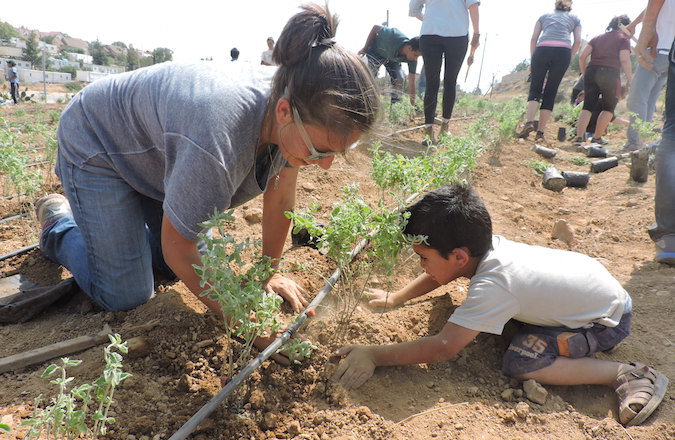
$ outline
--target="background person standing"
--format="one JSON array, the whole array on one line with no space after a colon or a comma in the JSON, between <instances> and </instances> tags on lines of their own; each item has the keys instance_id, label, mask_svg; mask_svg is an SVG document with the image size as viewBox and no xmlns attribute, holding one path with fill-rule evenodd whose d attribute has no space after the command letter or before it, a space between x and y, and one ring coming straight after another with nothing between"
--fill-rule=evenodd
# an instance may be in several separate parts
<instances>
[{"instance_id":1,"label":"background person standing","mask_svg":"<svg viewBox=\"0 0 675 440\"><path fill-rule=\"evenodd\" d=\"M10 84L10 94L14 104L18 104L19 88L19 83L18 70L16 66L16 62L12 60L8 60L7 64L9 68L6 77Z\"/></svg>"},{"instance_id":2,"label":"background person standing","mask_svg":"<svg viewBox=\"0 0 675 440\"><path fill-rule=\"evenodd\" d=\"M274 48L275 43L273 37L268 37L267 42L268 50L262 52L261 57L261 65L272 66L276 65L273 60L272 56Z\"/></svg>"},{"instance_id":3,"label":"background person standing","mask_svg":"<svg viewBox=\"0 0 675 440\"><path fill-rule=\"evenodd\" d=\"M591 112L598 108L600 103L601 112L591 141L603 145L609 144L602 137L613 116L616 105L620 96L621 84L620 73L622 69L626 77L626 90L630 90L632 79L632 68L630 58L630 44L628 38L620 29L620 25L628 25L631 21L625 14L612 18L604 34L594 37L585 47L579 57L580 70L584 76L584 104L578 120L576 143L582 143L591 117Z\"/></svg>"},{"instance_id":4,"label":"background person standing","mask_svg":"<svg viewBox=\"0 0 675 440\"><path fill-rule=\"evenodd\" d=\"M670 48L668 74L666 92L666 102L665 121L661 140L656 150L656 170L655 223L649 227L649 233L656 246L656 261L662 263L675 266L675 119L675 41ZM657 26L662 14L666 14L669 20L675 19L675 11L672 0L649 0L644 16L644 20L636 49L636 54L641 65L646 66L653 61L660 37Z\"/></svg>"},{"instance_id":5,"label":"background person standing","mask_svg":"<svg viewBox=\"0 0 675 440\"><path fill-rule=\"evenodd\" d=\"M479 46L479 0L411 0L409 6L409 15L422 21L420 36L420 46L424 62L425 70L426 89L424 97L425 133L431 143L436 143L433 131L433 124L435 119L439 88L441 67L444 59L445 63L443 79L444 89L443 94L441 135L448 134L448 123L452 115L456 96L456 86L457 78L469 44L468 31L470 19L473 29L473 34L470 45L475 48Z\"/></svg>"},{"instance_id":6,"label":"background person standing","mask_svg":"<svg viewBox=\"0 0 675 440\"><path fill-rule=\"evenodd\" d=\"M556 0L554 12L542 15L536 22L531 41L531 79L527 107L526 122L518 136L525 139L535 128L534 119L539 109L539 122L537 130L536 139L543 139L546 126L550 118L560 83L567 70L572 57L578 49L581 41L581 26L579 18L570 13L572 4L572 0ZM570 38L571 33L574 37L574 42Z\"/></svg>"},{"instance_id":7,"label":"background person standing","mask_svg":"<svg viewBox=\"0 0 675 440\"><path fill-rule=\"evenodd\" d=\"M627 108L631 114L629 126L627 130L627 142L623 147L627 150L635 150L643 146L635 123L636 119L646 122L652 122L658 97L667 80L669 67L669 59L668 55L675 36L675 1L667 0L664 4L656 22L656 32L659 37L655 51L650 54L655 58L652 62L645 65L638 64L633 79L633 83L627 101ZM637 18L626 27L633 34L636 26L643 20L644 11Z\"/></svg>"}]
</instances>

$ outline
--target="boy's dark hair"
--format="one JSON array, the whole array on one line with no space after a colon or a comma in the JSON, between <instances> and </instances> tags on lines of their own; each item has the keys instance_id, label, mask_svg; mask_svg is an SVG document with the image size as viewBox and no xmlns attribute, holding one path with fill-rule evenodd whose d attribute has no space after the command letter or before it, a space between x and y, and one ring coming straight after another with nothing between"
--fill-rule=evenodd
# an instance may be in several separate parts
<instances>
[{"instance_id":1,"label":"boy's dark hair","mask_svg":"<svg viewBox=\"0 0 675 440\"><path fill-rule=\"evenodd\" d=\"M626 14L618 16L613 17L611 21L609 23L606 29L606 32L610 32L615 31L620 29L619 24L626 26L632 22Z\"/></svg>"},{"instance_id":2,"label":"boy's dark hair","mask_svg":"<svg viewBox=\"0 0 675 440\"><path fill-rule=\"evenodd\" d=\"M414 51L418 51L420 50L419 37L417 36L412 38L405 44L409 44L410 45L412 50Z\"/></svg>"},{"instance_id":3,"label":"boy's dark hair","mask_svg":"<svg viewBox=\"0 0 675 440\"><path fill-rule=\"evenodd\" d=\"M240 52L236 47L231 49L230 54L232 59L238 59Z\"/></svg>"},{"instance_id":4,"label":"boy's dark hair","mask_svg":"<svg viewBox=\"0 0 675 440\"><path fill-rule=\"evenodd\" d=\"M405 235L427 235L427 245L436 250L443 256L447 258L453 250L464 246L468 248L472 257L483 257L492 247L492 226L490 216L483 202L476 192L469 185L457 184L449 184L428 193L419 201L405 209L411 214L404 230Z\"/></svg>"}]
</instances>

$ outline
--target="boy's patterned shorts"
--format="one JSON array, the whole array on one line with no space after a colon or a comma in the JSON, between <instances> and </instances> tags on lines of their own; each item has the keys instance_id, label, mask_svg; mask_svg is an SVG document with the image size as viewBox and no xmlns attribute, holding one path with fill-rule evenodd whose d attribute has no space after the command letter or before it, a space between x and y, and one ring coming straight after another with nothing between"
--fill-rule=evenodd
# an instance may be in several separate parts
<instances>
[{"instance_id":1,"label":"boy's patterned shorts","mask_svg":"<svg viewBox=\"0 0 675 440\"><path fill-rule=\"evenodd\" d=\"M617 327L607 327L603 325L596 324L589 328L573 329L557 327L544 327L528 324L518 323L519 328L512 340L503 358L502 370L505 375L514 376L525 374L544 368L552 364L558 356L562 356L570 358L578 358L590 356L594 353L608 351L629 335L632 317L632 312L624 313Z\"/></svg>"}]
</instances>

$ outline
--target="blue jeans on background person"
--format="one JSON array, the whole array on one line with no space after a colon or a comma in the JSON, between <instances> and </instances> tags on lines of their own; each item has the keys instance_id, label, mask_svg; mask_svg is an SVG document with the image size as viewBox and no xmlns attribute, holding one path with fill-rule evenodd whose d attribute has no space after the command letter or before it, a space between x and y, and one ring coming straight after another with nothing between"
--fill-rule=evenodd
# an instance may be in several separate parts
<instances>
[{"instance_id":1,"label":"blue jeans on background person","mask_svg":"<svg viewBox=\"0 0 675 440\"><path fill-rule=\"evenodd\" d=\"M57 171L74 215L60 218L43 230L40 241L41 249L47 257L67 268L72 274L80 288L107 311L129 310L144 303L154 294L153 261L156 269L169 277L172 273L162 258L161 243L162 202L141 195L120 178L110 174L96 174L81 170L59 157L57 161Z\"/></svg>"},{"instance_id":2,"label":"blue jeans on background person","mask_svg":"<svg viewBox=\"0 0 675 440\"><path fill-rule=\"evenodd\" d=\"M639 64L635 72L627 101L627 107L629 112L637 114L635 116L631 115L630 120L630 124L627 130L627 147L638 148L642 146L638 131L634 124L636 117L645 122L652 122L657 100L660 93L667 80L669 67L669 59L667 54L658 54L653 63L653 70L647 70Z\"/></svg>"},{"instance_id":3,"label":"blue jeans on background person","mask_svg":"<svg viewBox=\"0 0 675 440\"><path fill-rule=\"evenodd\" d=\"M666 93L666 103L665 120L662 138L657 147L655 163L656 169L655 222L649 229L650 236L657 244L657 261L662 261L675 266L675 42L669 54L669 63Z\"/></svg>"},{"instance_id":4,"label":"blue jeans on background person","mask_svg":"<svg viewBox=\"0 0 675 440\"><path fill-rule=\"evenodd\" d=\"M377 77L378 70L383 64L390 77L392 86L391 97L391 102L392 104L400 101L404 82L404 74L401 63L397 61L388 60L375 53L369 51L366 55L368 60L369 67L374 77Z\"/></svg>"}]
</instances>

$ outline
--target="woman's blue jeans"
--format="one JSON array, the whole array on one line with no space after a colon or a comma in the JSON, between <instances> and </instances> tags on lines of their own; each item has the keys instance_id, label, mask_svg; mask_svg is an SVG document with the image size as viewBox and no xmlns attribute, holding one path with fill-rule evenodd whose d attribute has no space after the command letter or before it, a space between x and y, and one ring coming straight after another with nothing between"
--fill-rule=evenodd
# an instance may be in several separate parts
<instances>
[{"instance_id":1,"label":"woman's blue jeans","mask_svg":"<svg viewBox=\"0 0 675 440\"><path fill-rule=\"evenodd\" d=\"M162 258L161 241L162 202L141 195L120 178L109 171L99 174L84 171L60 158L57 162L57 171L73 212L73 217L67 216L61 218L43 230L40 241L41 248L47 257L67 268L73 275L80 288L107 311L128 310L146 302L154 293L153 261L157 270L170 277L172 273Z\"/></svg>"}]
</instances>

